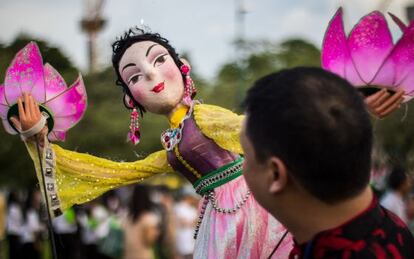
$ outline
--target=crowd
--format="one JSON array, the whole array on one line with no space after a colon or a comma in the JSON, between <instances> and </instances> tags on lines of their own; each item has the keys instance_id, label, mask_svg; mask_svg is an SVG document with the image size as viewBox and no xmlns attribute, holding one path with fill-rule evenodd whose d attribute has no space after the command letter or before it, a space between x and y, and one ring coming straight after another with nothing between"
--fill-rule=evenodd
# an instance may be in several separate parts
<instances>
[{"instance_id":1,"label":"crowd","mask_svg":"<svg viewBox=\"0 0 414 259\"><path fill-rule=\"evenodd\" d=\"M54 219L52 223L57 256L61 259L68 258L74 259L86 258L90 259L99 258L105 259L114 258L192 258L194 246L194 229L197 219L197 205L200 199L191 186L185 186L178 190L171 190L165 186L135 185L108 192L99 198L81 206L76 206L66 211L60 216ZM45 212L41 205L41 192L35 189L30 191L13 191L7 192L7 200L4 204L2 212L4 226L0 256L6 258L40 258L51 257L48 234L47 223Z\"/></svg>"}]
</instances>

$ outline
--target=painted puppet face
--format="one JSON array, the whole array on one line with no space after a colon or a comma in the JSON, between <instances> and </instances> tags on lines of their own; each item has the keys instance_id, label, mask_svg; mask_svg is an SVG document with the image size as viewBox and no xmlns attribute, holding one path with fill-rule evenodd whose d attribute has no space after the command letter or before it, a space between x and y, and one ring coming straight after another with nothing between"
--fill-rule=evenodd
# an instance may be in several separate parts
<instances>
[{"instance_id":1,"label":"painted puppet face","mask_svg":"<svg viewBox=\"0 0 414 259\"><path fill-rule=\"evenodd\" d=\"M168 114L182 99L184 91L184 83L179 69L172 58L169 54L166 48L159 44L151 41L142 41L132 45L126 50L119 63L119 72L124 82L128 87L135 100L139 102L147 111L158 114Z\"/></svg>"}]
</instances>

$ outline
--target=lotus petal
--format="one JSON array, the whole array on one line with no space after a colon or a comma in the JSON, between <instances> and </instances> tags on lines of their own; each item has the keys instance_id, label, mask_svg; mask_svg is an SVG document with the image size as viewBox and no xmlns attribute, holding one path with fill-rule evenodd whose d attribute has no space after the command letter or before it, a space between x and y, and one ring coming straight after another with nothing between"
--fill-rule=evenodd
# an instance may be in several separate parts
<instances>
[{"instance_id":1,"label":"lotus petal","mask_svg":"<svg viewBox=\"0 0 414 259\"><path fill-rule=\"evenodd\" d=\"M402 36L393 49L390 54L386 59L383 66L379 70L375 78L374 82L379 85L387 87L395 88L404 90L408 94L414 91L414 45L414 21L410 26L406 28ZM394 74L391 79L390 75L392 72Z\"/></svg>"},{"instance_id":2,"label":"lotus petal","mask_svg":"<svg viewBox=\"0 0 414 259\"><path fill-rule=\"evenodd\" d=\"M48 134L48 139L51 141L65 141L66 136L66 132L58 131L53 130L52 132Z\"/></svg>"},{"instance_id":3,"label":"lotus petal","mask_svg":"<svg viewBox=\"0 0 414 259\"><path fill-rule=\"evenodd\" d=\"M45 102L45 94L43 74L43 68L42 59L37 44L33 42L30 42L20 51L16 55L7 71L4 84L5 86L5 96L8 103L11 104L16 103L17 100L24 92L31 93L38 102ZM32 92L33 89L37 89L36 90Z\"/></svg>"},{"instance_id":4,"label":"lotus petal","mask_svg":"<svg viewBox=\"0 0 414 259\"><path fill-rule=\"evenodd\" d=\"M414 97L414 76L410 75L411 76L408 76L406 80L404 80L401 84L397 86L398 89L402 89L406 92L405 93L403 97L404 98L403 102L406 102L410 100Z\"/></svg>"},{"instance_id":5,"label":"lotus petal","mask_svg":"<svg viewBox=\"0 0 414 259\"><path fill-rule=\"evenodd\" d=\"M0 85L0 118L5 119L6 119L7 115L7 114L9 107L6 101L5 96L5 89L3 85Z\"/></svg>"},{"instance_id":6,"label":"lotus petal","mask_svg":"<svg viewBox=\"0 0 414 259\"><path fill-rule=\"evenodd\" d=\"M356 86L362 85L363 82L355 69L353 62L352 62L348 48L346 36L343 23L342 12L342 7L336 13L332 19L325 34L325 36L322 48L322 66L323 68L335 73L344 78L348 80L352 84Z\"/></svg>"},{"instance_id":7,"label":"lotus petal","mask_svg":"<svg viewBox=\"0 0 414 259\"><path fill-rule=\"evenodd\" d=\"M353 29L348 40L348 45L351 56L355 66L361 78L367 86L371 84L381 65L392 49L393 47L392 37L384 16L379 11L375 11L362 18L358 24Z\"/></svg>"},{"instance_id":8,"label":"lotus petal","mask_svg":"<svg viewBox=\"0 0 414 259\"><path fill-rule=\"evenodd\" d=\"M407 25L403 22L396 16L393 14L389 12L390 13L388 13L394 22L398 25L402 32L403 32L407 29Z\"/></svg>"},{"instance_id":9,"label":"lotus petal","mask_svg":"<svg viewBox=\"0 0 414 259\"><path fill-rule=\"evenodd\" d=\"M342 9L339 9L331 20L330 22L323 41L322 52L322 66L326 69L337 74L342 77L345 77L345 60L347 57L348 49L347 42L342 19Z\"/></svg>"},{"instance_id":10,"label":"lotus petal","mask_svg":"<svg viewBox=\"0 0 414 259\"><path fill-rule=\"evenodd\" d=\"M46 100L49 100L61 93L67 89L67 85L62 77L50 64L46 63L44 66L44 78L46 93Z\"/></svg>"},{"instance_id":11,"label":"lotus petal","mask_svg":"<svg viewBox=\"0 0 414 259\"><path fill-rule=\"evenodd\" d=\"M327 30L326 31L322 46L322 66L326 69L337 74L342 77L345 77L345 60L347 57L348 49L343 22L342 21L342 9L339 9L334 16L330 22Z\"/></svg>"},{"instance_id":12,"label":"lotus petal","mask_svg":"<svg viewBox=\"0 0 414 259\"><path fill-rule=\"evenodd\" d=\"M53 98L45 102L45 104L52 112L55 120L55 124L54 128L58 131L62 131L67 130L77 123L81 119L83 115L86 110L87 102L86 93L85 89L81 75L80 74L75 83L64 91Z\"/></svg>"},{"instance_id":13,"label":"lotus petal","mask_svg":"<svg viewBox=\"0 0 414 259\"><path fill-rule=\"evenodd\" d=\"M54 129L58 131L65 131L71 128L80 121L84 114L86 110L86 102L80 102L78 103L73 105L75 111L73 114L69 114L64 116L54 116Z\"/></svg>"}]
</instances>

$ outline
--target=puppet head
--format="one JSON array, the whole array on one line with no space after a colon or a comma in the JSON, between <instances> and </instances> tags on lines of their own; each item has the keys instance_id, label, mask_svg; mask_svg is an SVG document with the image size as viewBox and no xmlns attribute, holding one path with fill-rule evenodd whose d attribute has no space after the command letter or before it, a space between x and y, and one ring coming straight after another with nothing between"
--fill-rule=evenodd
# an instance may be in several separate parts
<instances>
[{"instance_id":1,"label":"puppet head","mask_svg":"<svg viewBox=\"0 0 414 259\"><path fill-rule=\"evenodd\" d=\"M139 142L139 125L138 120L139 114L137 111L139 108L141 115L147 110L153 113L167 115L180 103L190 106L195 95L196 91L189 75L190 67L181 60L174 49L167 40L156 33L149 33L137 28L131 29L113 44L113 55L112 60L117 78L116 83L122 87L125 93L124 100L126 107L132 109L130 130L129 137L134 144Z\"/></svg>"}]
</instances>

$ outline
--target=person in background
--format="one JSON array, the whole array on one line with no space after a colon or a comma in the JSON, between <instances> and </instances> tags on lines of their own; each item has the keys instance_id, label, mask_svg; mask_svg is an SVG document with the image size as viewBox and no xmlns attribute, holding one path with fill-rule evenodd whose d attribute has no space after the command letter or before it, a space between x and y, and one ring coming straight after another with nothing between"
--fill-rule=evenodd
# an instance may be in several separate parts
<instances>
[{"instance_id":1,"label":"person in background","mask_svg":"<svg viewBox=\"0 0 414 259\"><path fill-rule=\"evenodd\" d=\"M171 190L168 186L164 185L158 185L154 186L151 197L156 205L156 210L160 218L160 234L155 246L155 251L157 259L168 259L177 257L177 252L175 249L176 240L175 239L176 224L174 212L174 208L175 200Z\"/></svg>"},{"instance_id":2,"label":"person in background","mask_svg":"<svg viewBox=\"0 0 414 259\"><path fill-rule=\"evenodd\" d=\"M197 222L197 206L199 198L190 185L185 185L181 190L181 195L180 199L175 206L174 210L176 221L176 249L180 259L189 259L193 258L194 247L195 241L193 237L193 233Z\"/></svg>"},{"instance_id":3,"label":"person in background","mask_svg":"<svg viewBox=\"0 0 414 259\"><path fill-rule=\"evenodd\" d=\"M20 238L21 232L23 225L23 216L21 204L17 191L11 190L8 196L7 205L7 225L6 230L7 234L9 257L11 259L16 259L21 258L21 251L22 246Z\"/></svg>"},{"instance_id":4,"label":"person in background","mask_svg":"<svg viewBox=\"0 0 414 259\"><path fill-rule=\"evenodd\" d=\"M33 189L28 192L23 210L23 217L24 221L21 233L22 250L22 254L23 258L40 259L42 254L42 250L41 235L44 230L44 225L41 223L39 213L40 215L41 195L41 191L37 189Z\"/></svg>"},{"instance_id":5,"label":"person in background","mask_svg":"<svg viewBox=\"0 0 414 259\"><path fill-rule=\"evenodd\" d=\"M414 189L412 189L408 198L407 204L407 208L408 224L410 230L413 235L414 235Z\"/></svg>"},{"instance_id":6,"label":"person in background","mask_svg":"<svg viewBox=\"0 0 414 259\"><path fill-rule=\"evenodd\" d=\"M81 257L80 250L80 240L78 231L78 227L75 209L74 208L70 208L61 215L53 219L52 223L55 237L57 255L59 259L77 259Z\"/></svg>"},{"instance_id":7,"label":"person in background","mask_svg":"<svg viewBox=\"0 0 414 259\"><path fill-rule=\"evenodd\" d=\"M155 205L150 198L150 191L147 185L135 185L128 208L128 214L124 222L124 239L125 243L124 248L124 259L155 259L154 248L156 242L160 235L160 218L156 210Z\"/></svg>"},{"instance_id":8,"label":"person in background","mask_svg":"<svg viewBox=\"0 0 414 259\"><path fill-rule=\"evenodd\" d=\"M95 232L98 238L98 253L100 259L113 258L121 258L123 253L124 235L119 217L121 216L122 212L121 203L118 196L115 191L111 190L102 196L102 204L95 206L92 211L92 215L96 222L97 222L97 226Z\"/></svg>"},{"instance_id":9,"label":"person in background","mask_svg":"<svg viewBox=\"0 0 414 259\"><path fill-rule=\"evenodd\" d=\"M4 246L4 243L6 231L6 200L4 191L0 191L0 259L4 259L3 258L4 251L3 253Z\"/></svg>"},{"instance_id":10,"label":"person in background","mask_svg":"<svg viewBox=\"0 0 414 259\"><path fill-rule=\"evenodd\" d=\"M407 210L407 206L406 201L408 197L409 193L411 189L411 181L409 177L403 169L399 167L395 167L392 171L388 177L388 182L387 180L389 190L387 191L381 199L381 205L395 214L402 219L404 223L408 224Z\"/></svg>"},{"instance_id":11,"label":"person in background","mask_svg":"<svg viewBox=\"0 0 414 259\"><path fill-rule=\"evenodd\" d=\"M79 225L81 229L80 231L81 237L81 244L82 258L87 259L101 259L100 253L98 251L98 243L99 239L96 232L99 223L97 219L94 217L93 212L98 205L99 207L99 199L95 199L86 204L83 205L79 211L78 217L79 221Z\"/></svg>"}]
</instances>

